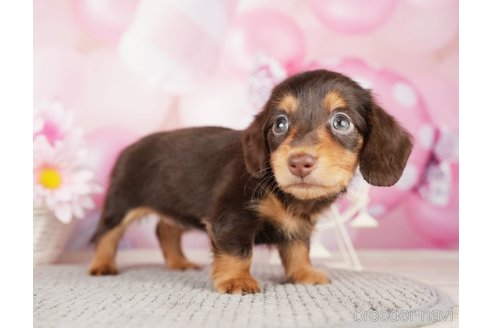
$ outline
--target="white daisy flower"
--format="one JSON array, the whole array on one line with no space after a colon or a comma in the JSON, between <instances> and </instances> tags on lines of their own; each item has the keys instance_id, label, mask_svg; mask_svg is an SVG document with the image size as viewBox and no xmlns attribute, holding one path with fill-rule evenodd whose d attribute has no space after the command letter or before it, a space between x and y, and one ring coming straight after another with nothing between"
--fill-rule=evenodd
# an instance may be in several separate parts
<instances>
[{"instance_id":1,"label":"white daisy flower","mask_svg":"<svg viewBox=\"0 0 492 328\"><path fill-rule=\"evenodd\" d=\"M35 109L33 127L34 145L34 182L34 206L44 206L53 212L62 223L69 223L73 217L83 218L85 210L94 208L94 203L92 197L94 193L102 192L102 188L94 181L94 173L86 167L87 159L87 152L83 146L81 130L73 126L74 119L72 113L66 112L60 103L44 104Z\"/></svg>"}]
</instances>

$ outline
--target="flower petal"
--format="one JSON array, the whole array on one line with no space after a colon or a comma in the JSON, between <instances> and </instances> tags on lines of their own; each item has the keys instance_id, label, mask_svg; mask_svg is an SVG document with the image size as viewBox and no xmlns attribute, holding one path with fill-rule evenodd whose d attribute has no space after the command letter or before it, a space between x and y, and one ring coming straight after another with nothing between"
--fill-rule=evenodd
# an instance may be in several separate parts
<instances>
[{"instance_id":1,"label":"flower petal","mask_svg":"<svg viewBox=\"0 0 492 328\"><path fill-rule=\"evenodd\" d=\"M90 194L92 191L88 184L76 184L71 186L70 187L71 191L79 195L83 195Z\"/></svg>"},{"instance_id":2,"label":"flower petal","mask_svg":"<svg viewBox=\"0 0 492 328\"><path fill-rule=\"evenodd\" d=\"M54 198L61 202L64 202L69 201L72 199L72 195L67 188L60 188L54 192Z\"/></svg>"},{"instance_id":3,"label":"flower petal","mask_svg":"<svg viewBox=\"0 0 492 328\"><path fill-rule=\"evenodd\" d=\"M54 210L54 213L58 220L66 224L70 222L72 217L72 215L70 207L69 208L68 204L58 204Z\"/></svg>"},{"instance_id":4,"label":"flower petal","mask_svg":"<svg viewBox=\"0 0 492 328\"><path fill-rule=\"evenodd\" d=\"M48 193L45 195L45 199L46 205L47 207L54 210L56 206L56 202L55 198L50 194L52 193Z\"/></svg>"},{"instance_id":5,"label":"flower petal","mask_svg":"<svg viewBox=\"0 0 492 328\"><path fill-rule=\"evenodd\" d=\"M92 171L88 170L79 170L72 175L73 180L79 182L86 182L94 178L94 174Z\"/></svg>"},{"instance_id":6,"label":"flower petal","mask_svg":"<svg viewBox=\"0 0 492 328\"><path fill-rule=\"evenodd\" d=\"M83 218L84 211L83 211L82 207L75 203L72 203L72 209L73 213L76 218L81 219Z\"/></svg>"}]
</instances>

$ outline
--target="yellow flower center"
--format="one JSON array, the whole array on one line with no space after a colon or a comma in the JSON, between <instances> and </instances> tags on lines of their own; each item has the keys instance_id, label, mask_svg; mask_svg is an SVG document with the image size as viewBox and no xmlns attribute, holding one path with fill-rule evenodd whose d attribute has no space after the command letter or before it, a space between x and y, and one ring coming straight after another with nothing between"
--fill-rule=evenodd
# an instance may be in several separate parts
<instances>
[{"instance_id":1,"label":"yellow flower center","mask_svg":"<svg viewBox=\"0 0 492 328\"><path fill-rule=\"evenodd\" d=\"M39 183L44 187L48 189L54 189L58 188L61 184L62 180L61 174L56 170L51 168L46 168L41 171L41 172L39 176Z\"/></svg>"}]
</instances>

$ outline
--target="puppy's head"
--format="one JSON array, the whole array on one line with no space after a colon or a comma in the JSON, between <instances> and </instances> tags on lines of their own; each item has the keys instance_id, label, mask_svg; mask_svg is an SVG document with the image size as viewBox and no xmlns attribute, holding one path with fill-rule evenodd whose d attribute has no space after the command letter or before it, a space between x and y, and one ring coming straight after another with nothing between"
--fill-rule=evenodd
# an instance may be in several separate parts
<instances>
[{"instance_id":1,"label":"puppy's head","mask_svg":"<svg viewBox=\"0 0 492 328\"><path fill-rule=\"evenodd\" d=\"M340 193L349 185L358 164L363 176L370 184L380 186L390 186L397 182L403 171L412 148L411 137L401 126L374 101L371 94L349 78L340 74L324 70L317 70L299 74L288 78L273 89L270 99L243 135L243 150L247 170L256 177L260 177L271 168L278 187L287 193L299 199L312 199L325 197Z\"/></svg>"}]
</instances>

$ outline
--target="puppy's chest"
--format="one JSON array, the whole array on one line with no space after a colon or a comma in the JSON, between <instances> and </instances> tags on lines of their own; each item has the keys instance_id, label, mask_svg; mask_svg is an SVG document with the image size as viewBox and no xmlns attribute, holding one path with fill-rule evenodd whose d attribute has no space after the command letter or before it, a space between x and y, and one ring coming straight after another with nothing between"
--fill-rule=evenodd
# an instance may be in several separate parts
<instances>
[{"instance_id":1,"label":"puppy's chest","mask_svg":"<svg viewBox=\"0 0 492 328\"><path fill-rule=\"evenodd\" d=\"M255 204L255 209L263 223L258 234L261 240L257 242L275 242L288 239L304 239L309 238L315 223L315 219L312 217L301 213L297 213L283 204L274 196L269 196Z\"/></svg>"}]
</instances>

